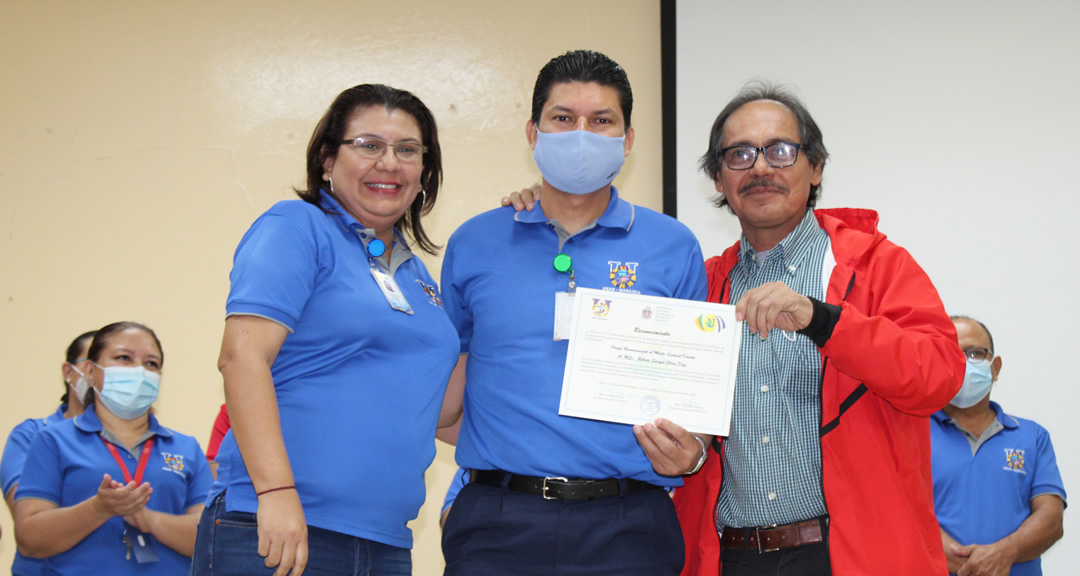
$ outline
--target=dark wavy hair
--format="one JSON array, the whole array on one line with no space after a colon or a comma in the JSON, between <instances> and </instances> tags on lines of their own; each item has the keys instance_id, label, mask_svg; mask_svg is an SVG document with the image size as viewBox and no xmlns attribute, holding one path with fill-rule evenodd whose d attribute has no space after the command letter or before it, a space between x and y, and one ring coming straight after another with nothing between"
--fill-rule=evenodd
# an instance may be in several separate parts
<instances>
[{"instance_id":1,"label":"dark wavy hair","mask_svg":"<svg viewBox=\"0 0 1080 576\"><path fill-rule=\"evenodd\" d=\"M602 53L590 50L574 50L553 58L540 70L534 86L532 102L532 120L534 124L539 125L542 110L549 98L555 84L574 82L593 83L614 88L617 91L626 129L630 127L633 98L631 87L625 70L610 58Z\"/></svg>"},{"instance_id":2,"label":"dark wavy hair","mask_svg":"<svg viewBox=\"0 0 1080 576\"><path fill-rule=\"evenodd\" d=\"M74 365L76 361L81 360L80 354L98 331L89 331L78 336L70 343L65 352L65 362L69 364ZM60 400L62 404L68 403L69 399L70 387L66 381L63 381L64 392Z\"/></svg>"},{"instance_id":3,"label":"dark wavy hair","mask_svg":"<svg viewBox=\"0 0 1080 576\"><path fill-rule=\"evenodd\" d=\"M374 106L381 106L391 111L400 110L410 114L417 122L421 130L422 144L428 149L423 155L423 165L420 181L424 194L418 194L406 212L394 225L407 233L423 251L435 255L440 247L430 240L422 226L421 217L429 213L435 205L442 179L441 151L438 139L437 126L433 115L420 99L410 92L379 84L363 84L348 89L338 95L319 121L310 139L307 150L307 176L306 189L294 189L300 198L320 208L320 190L323 186L324 164L328 158L336 158L350 120L361 110Z\"/></svg>"},{"instance_id":4,"label":"dark wavy hair","mask_svg":"<svg viewBox=\"0 0 1080 576\"><path fill-rule=\"evenodd\" d=\"M734 112L744 105L754 101L769 100L777 102L788 108L794 116L799 128L801 144L800 151L814 168L823 167L829 157L823 142L821 131L804 105L783 85L776 85L763 81L752 81L744 86L719 114L712 126L708 149L700 160L700 168L715 182L724 164L720 154L724 137L723 131L725 123ZM811 185L806 207L812 208L816 205L820 192L821 184ZM717 207L729 206L726 195L721 194L714 201Z\"/></svg>"}]
</instances>

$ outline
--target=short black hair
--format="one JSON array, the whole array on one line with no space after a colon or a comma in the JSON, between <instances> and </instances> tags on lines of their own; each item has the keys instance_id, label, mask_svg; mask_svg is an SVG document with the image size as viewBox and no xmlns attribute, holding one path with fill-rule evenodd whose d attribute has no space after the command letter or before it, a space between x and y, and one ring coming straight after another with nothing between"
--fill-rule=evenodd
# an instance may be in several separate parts
<instances>
[{"instance_id":1,"label":"short black hair","mask_svg":"<svg viewBox=\"0 0 1080 576\"><path fill-rule=\"evenodd\" d=\"M821 131L802 102L792 94L788 87L758 80L747 83L719 114L712 127L707 152L700 158L700 166L712 181L716 181L723 166L723 161L720 154L724 136L723 131L725 123L732 114L744 105L755 101L768 100L778 102L790 110L794 116L799 128L801 144L800 151L814 168L823 167L829 157L823 142ZM807 208L813 208L818 200L821 184L811 185L807 203ZM715 203L718 208L729 205L725 194L720 194Z\"/></svg>"},{"instance_id":2,"label":"short black hair","mask_svg":"<svg viewBox=\"0 0 1080 576\"><path fill-rule=\"evenodd\" d=\"M990 342L990 350L991 354L994 354L994 346L992 334L984 323L972 317L964 315L953 315L949 318L954 321L959 320L968 320L980 326L986 333Z\"/></svg>"},{"instance_id":3,"label":"short black hair","mask_svg":"<svg viewBox=\"0 0 1080 576\"><path fill-rule=\"evenodd\" d=\"M633 103L632 90L625 70L608 56L592 50L573 50L552 59L540 70L535 83L533 93L531 118L534 124L539 125L543 107L550 97L554 85L573 82L593 83L614 88L617 92L626 128L630 128Z\"/></svg>"}]
</instances>

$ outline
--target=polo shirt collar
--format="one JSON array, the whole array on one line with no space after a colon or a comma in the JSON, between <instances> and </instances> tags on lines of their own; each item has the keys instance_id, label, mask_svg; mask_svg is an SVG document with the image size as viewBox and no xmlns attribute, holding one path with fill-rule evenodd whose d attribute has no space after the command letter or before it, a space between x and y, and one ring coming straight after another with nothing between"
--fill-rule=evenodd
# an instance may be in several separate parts
<instances>
[{"instance_id":1,"label":"polo shirt collar","mask_svg":"<svg viewBox=\"0 0 1080 576\"><path fill-rule=\"evenodd\" d=\"M635 215L635 206L631 203L620 198L615 186L611 186L610 198L607 207L602 215L596 220L594 224L608 228L617 228L629 231L634 223ZM543 199L537 201L536 205L531 211L523 210L515 214L515 221L523 223L547 223L551 222L540 208Z\"/></svg>"},{"instance_id":2,"label":"polo shirt collar","mask_svg":"<svg viewBox=\"0 0 1080 576\"><path fill-rule=\"evenodd\" d=\"M68 408L68 404L62 404L55 413L49 416L44 419L44 425L50 425L59 422L61 422L65 419L64 414Z\"/></svg>"},{"instance_id":3,"label":"polo shirt collar","mask_svg":"<svg viewBox=\"0 0 1080 576\"><path fill-rule=\"evenodd\" d=\"M367 229L361 224L341 206L339 202L324 189L320 189L320 207L331 216L342 226L346 229L355 232Z\"/></svg>"},{"instance_id":4,"label":"polo shirt collar","mask_svg":"<svg viewBox=\"0 0 1080 576\"><path fill-rule=\"evenodd\" d=\"M1019 427L1018 421L1010 415L1004 413L1000 406L995 401L990 401L989 405L995 412L997 420L1007 429L1015 429Z\"/></svg>"},{"instance_id":5,"label":"polo shirt collar","mask_svg":"<svg viewBox=\"0 0 1080 576\"><path fill-rule=\"evenodd\" d=\"M776 246L769 251L768 259L782 258L786 267L798 267L804 257L809 254L816 235L822 230L812 210L807 209L797 227L790 233ZM750 244L744 234L740 239L739 258L740 262L754 262L756 252Z\"/></svg>"},{"instance_id":6,"label":"polo shirt collar","mask_svg":"<svg viewBox=\"0 0 1080 576\"><path fill-rule=\"evenodd\" d=\"M375 230L367 228L344 209L337 200L324 189L320 189L320 207L344 229L359 239L366 250L369 242L376 238ZM394 234L395 241L390 249L390 268L391 272L395 271L400 264L408 260L413 256L411 250L398 229L394 227Z\"/></svg>"},{"instance_id":7,"label":"polo shirt collar","mask_svg":"<svg viewBox=\"0 0 1080 576\"><path fill-rule=\"evenodd\" d=\"M999 404L990 400L989 406L995 413L996 420L1001 423L1004 428L1009 429L1016 429L1019 425L1018 421L1014 418L1004 413ZM948 416L944 410L940 410L931 415L938 424L943 424L953 423L953 419Z\"/></svg>"},{"instance_id":8,"label":"polo shirt collar","mask_svg":"<svg viewBox=\"0 0 1080 576\"><path fill-rule=\"evenodd\" d=\"M92 433L101 433L103 429L102 423L95 413L96 405L92 404L87 406L83 414L74 417L74 425L83 432ZM165 427L160 426L154 414L150 412L148 435L155 436L171 437L173 435L172 431Z\"/></svg>"}]
</instances>

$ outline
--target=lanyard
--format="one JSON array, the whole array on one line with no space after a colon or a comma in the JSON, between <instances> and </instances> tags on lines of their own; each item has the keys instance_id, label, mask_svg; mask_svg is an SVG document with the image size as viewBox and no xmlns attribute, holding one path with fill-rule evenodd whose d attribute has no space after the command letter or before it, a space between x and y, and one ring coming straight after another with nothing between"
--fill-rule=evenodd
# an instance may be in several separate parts
<instances>
[{"instance_id":1,"label":"lanyard","mask_svg":"<svg viewBox=\"0 0 1080 576\"><path fill-rule=\"evenodd\" d=\"M135 482L137 486L142 484L142 480L146 466L148 462L153 443L153 437L147 439L144 443L137 467L135 477L133 479L127 466L120 455L116 447L102 437L102 441L105 445L119 466L124 476L125 484Z\"/></svg>"}]
</instances>

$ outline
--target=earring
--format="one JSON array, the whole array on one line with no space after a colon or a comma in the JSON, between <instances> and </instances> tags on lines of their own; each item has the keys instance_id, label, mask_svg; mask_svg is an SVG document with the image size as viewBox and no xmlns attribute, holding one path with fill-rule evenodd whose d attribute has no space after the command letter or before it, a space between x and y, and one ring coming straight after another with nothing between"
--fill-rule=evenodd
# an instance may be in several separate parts
<instances>
[{"instance_id":1,"label":"earring","mask_svg":"<svg viewBox=\"0 0 1080 576\"><path fill-rule=\"evenodd\" d=\"M331 175L327 173L328 174L324 174L324 181L328 182L330 188L329 193L334 196L334 191L333 186L332 177Z\"/></svg>"},{"instance_id":2,"label":"earring","mask_svg":"<svg viewBox=\"0 0 1080 576\"><path fill-rule=\"evenodd\" d=\"M421 195L421 203L420 210L422 211L424 208L426 204L426 189L425 191L422 187L420 191Z\"/></svg>"}]
</instances>

